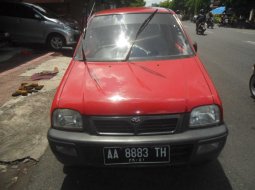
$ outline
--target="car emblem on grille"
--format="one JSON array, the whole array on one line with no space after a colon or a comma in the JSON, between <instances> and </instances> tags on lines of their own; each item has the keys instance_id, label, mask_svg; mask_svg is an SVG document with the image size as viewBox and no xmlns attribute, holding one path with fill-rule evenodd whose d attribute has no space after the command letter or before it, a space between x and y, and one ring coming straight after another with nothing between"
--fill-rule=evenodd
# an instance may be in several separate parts
<instances>
[{"instance_id":1,"label":"car emblem on grille","mask_svg":"<svg viewBox=\"0 0 255 190\"><path fill-rule=\"evenodd\" d=\"M132 119L131 117L131 122L135 124L137 124L141 122L141 118L139 117L133 117Z\"/></svg>"}]
</instances>

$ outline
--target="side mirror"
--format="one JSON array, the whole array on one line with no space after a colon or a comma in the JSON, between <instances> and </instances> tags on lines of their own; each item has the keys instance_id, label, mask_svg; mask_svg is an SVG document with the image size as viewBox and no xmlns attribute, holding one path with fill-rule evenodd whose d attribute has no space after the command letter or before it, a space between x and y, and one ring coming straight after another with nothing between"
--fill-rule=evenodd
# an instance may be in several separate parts
<instances>
[{"instance_id":1,"label":"side mirror","mask_svg":"<svg viewBox=\"0 0 255 190\"><path fill-rule=\"evenodd\" d=\"M195 43L194 41L193 46L196 53L197 51L197 47L198 49L197 45L196 41Z\"/></svg>"},{"instance_id":2,"label":"side mirror","mask_svg":"<svg viewBox=\"0 0 255 190\"><path fill-rule=\"evenodd\" d=\"M35 19L40 20L42 20L42 17L40 15L36 14L34 14Z\"/></svg>"}]
</instances>

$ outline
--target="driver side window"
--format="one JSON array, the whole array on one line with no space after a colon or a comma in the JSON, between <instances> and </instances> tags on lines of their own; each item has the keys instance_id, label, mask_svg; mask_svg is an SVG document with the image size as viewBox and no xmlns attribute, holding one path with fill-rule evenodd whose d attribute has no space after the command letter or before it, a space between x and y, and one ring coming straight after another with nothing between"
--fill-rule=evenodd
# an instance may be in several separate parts
<instances>
[{"instance_id":1,"label":"driver side window","mask_svg":"<svg viewBox=\"0 0 255 190\"><path fill-rule=\"evenodd\" d=\"M17 12L18 17L26 19L35 19L35 13L33 9L25 6L23 5L17 5L16 10L16 14Z\"/></svg>"}]
</instances>

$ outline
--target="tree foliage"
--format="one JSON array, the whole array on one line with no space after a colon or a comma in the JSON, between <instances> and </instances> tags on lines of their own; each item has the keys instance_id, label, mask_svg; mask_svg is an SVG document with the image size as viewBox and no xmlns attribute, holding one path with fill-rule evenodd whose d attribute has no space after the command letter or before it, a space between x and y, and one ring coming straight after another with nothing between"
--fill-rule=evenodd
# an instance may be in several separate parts
<instances>
[{"instance_id":1,"label":"tree foliage","mask_svg":"<svg viewBox=\"0 0 255 190\"><path fill-rule=\"evenodd\" d=\"M254 9L255 7L255 1L253 0L221 0L222 4L226 6L227 12L232 13L233 13L237 16L239 16L241 15L247 18L249 17L251 9Z\"/></svg>"},{"instance_id":2,"label":"tree foliage","mask_svg":"<svg viewBox=\"0 0 255 190\"><path fill-rule=\"evenodd\" d=\"M186 5L185 7L186 3L186 0L172 0L170 8L173 10L186 10Z\"/></svg>"},{"instance_id":3,"label":"tree foliage","mask_svg":"<svg viewBox=\"0 0 255 190\"><path fill-rule=\"evenodd\" d=\"M170 8L171 9L177 11L175 10L180 10L180 11L185 13L189 15L192 14L196 14L200 11L199 10L203 8L205 11L209 11L210 9L211 0L175 0L169 1L171 0L164 0L166 1L162 1L159 5L162 7ZM233 9L236 13L248 15L250 10L255 7L255 0L221 0L221 4L226 6L228 8L233 8Z\"/></svg>"},{"instance_id":4,"label":"tree foliage","mask_svg":"<svg viewBox=\"0 0 255 190\"><path fill-rule=\"evenodd\" d=\"M161 6L157 3L152 3L151 6L154 7L158 7Z\"/></svg>"},{"instance_id":5,"label":"tree foliage","mask_svg":"<svg viewBox=\"0 0 255 190\"><path fill-rule=\"evenodd\" d=\"M222 3L228 7L237 8L247 8L249 11L250 9L255 7L255 1L253 0L221 0Z\"/></svg>"},{"instance_id":6,"label":"tree foliage","mask_svg":"<svg viewBox=\"0 0 255 190\"><path fill-rule=\"evenodd\" d=\"M109 0L109 2L114 2L117 6L118 7L141 7L145 6L146 3L145 0ZM108 0L104 0L106 1Z\"/></svg>"},{"instance_id":7,"label":"tree foliage","mask_svg":"<svg viewBox=\"0 0 255 190\"><path fill-rule=\"evenodd\" d=\"M146 2L143 0L132 0L128 1L130 2L129 6L134 7L141 7L145 6Z\"/></svg>"},{"instance_id":8,"label":"tree foliage","mask_svg":"<svg viewBox=\"0 0 255 190\"><path fill-rule=\"evenodd\" d=\"M192 13L196 14L198 13L200 9L204 9L205 11L209 11L210 9L209 7L211 3L210 0L186 0L186 7L189 7L190 12L194 12Z\"/></svg>"},{"instance_id":9,"label":"tree foliage","mask_svg":"<svg viewBox=\"0 0 255 190\"><path fill-rule=\"evenodd\" d=\"M160 2L159 5L161 7L170 8L170 7L172 3L170 0L165 0L167 1Z\"/></svg>"},{"instance_id":10,"label":"tree foliage","mask_svg":"<svg viewBox=\"0 0 255 190\"><path fill-rule=\"evenodd\" d=\"M159 4L161 7L171 8L170 9L177 11L175 10L179 10L186 13L191 14L197 14L198 12L201 8L206 9L208 9L210 4L210 0L175 0L169 1L171 0L167 0L162 2Z\"/></svg>"}]
</instances>

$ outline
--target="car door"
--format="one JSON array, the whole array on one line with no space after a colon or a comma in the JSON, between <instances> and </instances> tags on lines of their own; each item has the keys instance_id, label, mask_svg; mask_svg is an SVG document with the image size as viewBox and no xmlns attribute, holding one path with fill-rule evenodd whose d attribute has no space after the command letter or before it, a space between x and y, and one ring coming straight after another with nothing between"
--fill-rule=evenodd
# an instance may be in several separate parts
<instances>
[{"instance_id":1,"label":"car door","mask_svg":"<svg viewBox=\"0 0 255 190\"><path fill-rule=\"evenodd\" d=\"M18 4L16 8L17 12L19 15L19 23L20 29L19 27L20 35L18 36L22 37L20 39L21 42L40 43L44 42L43 38L44 28L44 22L43 17L42 17L35 12L32 7L27 6L23 4Z\"/></svg>"},{"instance_id":2,"label":"car door","mask_svg":"<svg viewBox=\"0 0 255 190\"><path fill-rule=\"evenodd\" d=\"M18 38L21 38L19 37L20 31L20 21L19 16L16 10L16 3L0 3L0 26L1 30L5 31L11 34L11 36L12 40L17 41Z\"/></svg>"}]
</instances>

